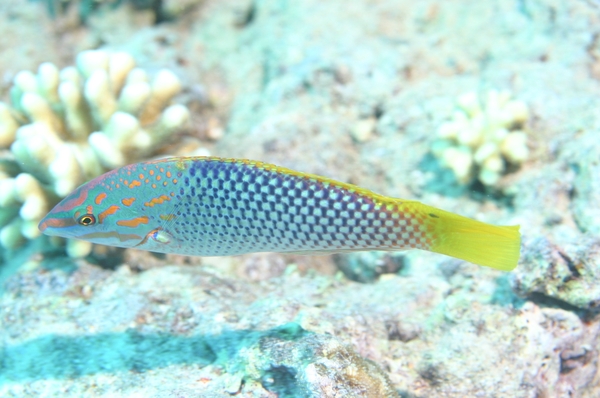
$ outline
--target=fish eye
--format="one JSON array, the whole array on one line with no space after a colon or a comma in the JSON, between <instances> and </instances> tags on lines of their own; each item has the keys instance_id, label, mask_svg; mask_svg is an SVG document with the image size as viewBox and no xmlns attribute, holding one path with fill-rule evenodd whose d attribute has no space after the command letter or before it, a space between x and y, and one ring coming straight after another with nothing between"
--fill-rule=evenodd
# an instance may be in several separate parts
<instances>
[{"instance_id":1,"label":"fish eye","mask_svg":"<svg viewBox=\"0 0 600 398\"><path fill-rule=\"evenodd\" d=\"M80 225L87 226L93 225L96 221L96 219L94 215L90 214L85 214L80 217L79 217L77 221Z\"/></svg>"}]
</instances>

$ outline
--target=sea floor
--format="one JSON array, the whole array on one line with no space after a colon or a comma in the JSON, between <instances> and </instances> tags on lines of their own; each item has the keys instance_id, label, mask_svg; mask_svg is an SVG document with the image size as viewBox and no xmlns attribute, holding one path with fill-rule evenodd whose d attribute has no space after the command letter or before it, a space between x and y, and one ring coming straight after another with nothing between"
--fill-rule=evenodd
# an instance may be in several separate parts
<instances>
[{"instance_id":1,"label":"sea floor","mask_svg":"<svg viewBox=\"0 0 600 398\"><path fill-rule=\"evenodd\" d=\"M184 89L179 99L192 110L192 130L180 139L195 138L215 156L251 158L350 182L389 196L412 199L494 224L522 226L522 261L514 272L504 273L427 252L364 253L330 256L299 256L256 254L227 258L187 258L96 247L91 258L73 260L41 238L14 252L4 253L3 288L0 298L0 396L13 397L413 397L600 397L600 105L600 3L589 0L480 1L319 0L170 0L164 2L170 13L166 21L154 25L155 14L126 5L97 9L82 25L75 11L50 19L43 3L10 0L0 3L0 93L6 101L12 78L21 70L34 70L46 60L62 67L73 64L77 52L95 47L130 52L145 69L170 68L182 78ZM459 183L430 156L438 127L452 116L458 96L471 91L483 93L503 89L528 105L530 116L525 128L531 157L505 176L494 190Z\"/></svg>"}]
</instances>

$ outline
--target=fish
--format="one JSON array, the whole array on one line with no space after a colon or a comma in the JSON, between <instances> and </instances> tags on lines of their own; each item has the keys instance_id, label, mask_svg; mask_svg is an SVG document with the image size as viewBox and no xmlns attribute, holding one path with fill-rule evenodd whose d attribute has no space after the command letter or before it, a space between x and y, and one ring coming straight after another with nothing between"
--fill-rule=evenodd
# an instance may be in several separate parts
<instances>
[{"instance_id":1,"label":"fish","mask_svg":"<svg viewBox=\"0 0 600 398\"><path fill-rule=\"evenodd\" d=\"M46 235L77 239L104 245L194 256L228 256L259 252L274 252L312 255L374 250L391 251L419 249L438 253L483 266L505 271L513 270L518 264L521 242L519 226L495 226L427 205L417 201L388 197L351 184L254 160L211 157L170 157L128 165L108 172L80 186L55 206L39 223L39 230Z\"/></svg>"}]
</instances>

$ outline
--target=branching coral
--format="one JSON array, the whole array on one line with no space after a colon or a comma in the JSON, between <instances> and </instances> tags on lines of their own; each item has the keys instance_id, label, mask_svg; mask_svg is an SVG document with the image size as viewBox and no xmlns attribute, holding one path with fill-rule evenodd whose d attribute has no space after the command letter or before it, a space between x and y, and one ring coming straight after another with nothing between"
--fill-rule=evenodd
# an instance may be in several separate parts
<instances>
[{"instance_id":1,"label":"branching coral","mask_svg":"<svg viewBox=\"0 0 600 398\"><path fill-rule=\"evenodd\" d=\"M440 159L443 165L451 169L460 183L466 184L472 182L475 177L486 186L493 186L497 183L508 164L519 165L527 159L529 154L526 134L521 130L529 115L528 108L524 102L511 99L507 92L490 91L483 104L475 92L465 94L459 97L457 103L458 107L451 120L444 123L438 128L438 135L441 140L436 142L433 149L434 155Z\"/></svg>"},{"instance_id":2,"label":"branching coral","mask_svg":"<svg viewBox=\"0 0 600 398\"><path fill-rule=\"evenodd\" d=\"M0 148L6 149L0 167L0 242L3 247L15 248L26 239L32 239L40 235L36 225L55 203L85 181L113 168L138 161L155 153L172 133L185 127L189 119L188 109L181 104L168 105L181 88L180 80L170 71L161 69L151 81L145 71L135 67L134 59L128 53L110 53L103 51L84 51L77 56L77 67L68 67L60 71L51 63L41 64L36 75L25 70L16 75L11 92L11 106L0 102ZM86 243L69 242L67 248L70 255L79 256L90 250Z\"/></svg>"}]
</instances>

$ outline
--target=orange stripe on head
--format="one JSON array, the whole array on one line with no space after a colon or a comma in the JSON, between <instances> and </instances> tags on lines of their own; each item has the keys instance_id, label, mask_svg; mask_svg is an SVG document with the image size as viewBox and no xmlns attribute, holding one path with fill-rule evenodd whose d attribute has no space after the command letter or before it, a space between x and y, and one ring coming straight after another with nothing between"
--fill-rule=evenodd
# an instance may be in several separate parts
<instances>
[{"instance_id":1,"label":"orange stripe on head","mask_svg":"<svg viewBox=\"0 0 600 398\"><path fill-rule=\"evenodd\" d=\"M103 223L104 219L109 215L115 214L120 208L118 206L114 205L113 205L109 207L109 208L102 212L98 215L98 221L99 223Z\"/></svg>"},{"instance_id":2,"label":"orange stripe on head","mask_svg":"<svg viewBox=\"0 0 600 398\"><path fill-rule=\"evenodd\" d=\"M135 199L136 198L132 197L130 198L125 198L121 200L121 203L126 206L130 206L134 203Z\"/></svg>"},{"instance_id":3,"label":"orange stripe on head","mask_svg":"<svg viewBox=\"0 0 600 398\"><path fill-rule=\"evenodd\" d=\"M129 188L133 188L139 186L141 186L141 182L138 180L134 180L129 184Z\"/></svg>"},{"instance_id":4,"label":"orange stripe on head","mask_svg":"<svg viewBox=\"0 0 600 398\"><path fill-rule=\"evenodd\" d=\"M149 220L147 216L142 216L127 220L120 220L116 222L117 225L122 226L133 228L137 227L141 224L146 224L150 221Z\"/></svg>"},{"instance_id":5,"label":"orange stripe on head","mask_svg":"<svg viewBox=\"0 0 600 398\"><path fill-rule=\"evenodd\" d=\"M64 200L57 205L54 209L55 212L69 211L77 207L82 205L85 201L87 199L88 191L87 187L81 187L78 193L78 195L67 201Z\"/></svg>"},{"instance_id":6,"label":"orange stripe on head","mask_svg":"<svg viewBox=\"0 0 600 398\"><path fill-rule=\"evenodd\" d=\"M70 218L49 218L45 220L39 225L39 228L43 233L48 227L53 228L59 228L68 227L76 225L76 223L74 219L69 217Z\"/></svg>"},{"instance_id":7,"label":"orange stripe on head","mask_svg":"<svg viewBox=\"0 0 600 398\"><path fill-rule=\"evenodd\" d=\"M100 205L102 202L107 196L108 195L104 192L98 194L95 199L95 203L98 205Z\"/></svg>"},{"instance_id":8,"label":"orange stripe on head","mask_svg":"<svg viewBox=\"0 0 600 398\"><path fill-rule=\"evenodd\" d=\"M150 202L145 202L144 205L149 207L153 207L156 204L161 204L165 202L165 201L169 201L172 199L166 195L162 195L154 198L149 201Z\"/></svg>"},{"instance_id":9,"label":"orange stripe on head","mask_svg":"<svg viewBox=\"0 0 600 398\"><path fill-rule=\"evenodd\" d=\"M141 236L134 234L121 234L116 231L111 231L107 232L96 232L85 234L80 236L79 239L88 239L90 240L98 238L104 239L109 238L117 238L120 242L124 242L130 240L141 240L142 238Z\"/></svg>"}]
</instances>

